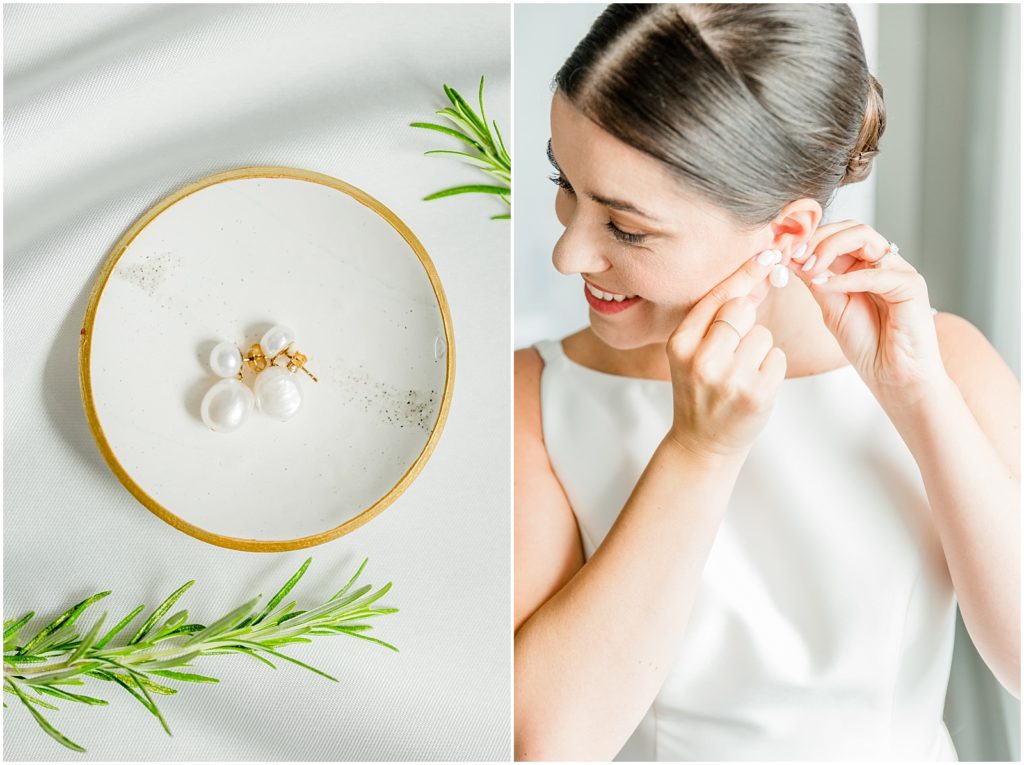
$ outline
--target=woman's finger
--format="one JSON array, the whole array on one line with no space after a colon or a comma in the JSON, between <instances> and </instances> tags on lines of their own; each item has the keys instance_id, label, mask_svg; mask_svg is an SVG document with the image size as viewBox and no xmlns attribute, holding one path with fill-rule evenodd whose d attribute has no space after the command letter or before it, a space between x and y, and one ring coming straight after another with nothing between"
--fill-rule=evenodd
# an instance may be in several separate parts
<instances>
[{"instance_id":1,"label":"woman's finger","mask_svg":"<svg viewBox=\"0 0 1024 765\"><path fill-rule=\"evenodd\" d=\"M888 302L897 303L927 297L927 286L924 279L918 272L888 269L870 269L866 268L841 274L830 276L825 281L818 283L811 281L811 289L820 294L841 294L866 292L878 295Z\"/></svg>"},{"instance_id":2,"label":"woman's finger","mask_svg":"<svg viewBox=\"0 0 1024 765\"><path fill-rule=\"evenodd\" d=\"M735 298L743 298L756 307L768 292L767 276L775 266L774 260L769 256L765 256L766 251L744 262L733 274L717 285L695 305L690 310L668 340L668 346L671 352L680 357L687 357L692 354L708 332L712 321L721 307L727 302Z\"/></svg>"},{"instance_id":3,"label":"woman's finger","mask_svg":"<svg viewBox=\"0 0 1024 765\"><path fill-rule=\"evenodd\" d=\"M838 222L819 225L807 241L805 249L798 255L794 253L791 263L795 264L800 268L809 263L808 270L812 268L817 259L814 254L817 247L822 241L835 233L858 225L857 220L848 219Z\"/></svg>"},{"instance_id":4,"label":"woman's finger","mask_svg":"<svg viewBox=\"0 0 1024 765\"><path fill-rule=\"evenodd\" d=\"M738 345L734 355L734 368L748 378L751 373L759 370L769 352L773 346L774 342L772 333L763 325L754 325Z\"/></svg>"},{"instance_id":5,"label":"woman's finger","mask_svg":"<svg viewBox=\"0 0 1024 765\"><path fill-rule=\"evenodd\" d=\"M739 297L726 302L720 309L711 323L705 336L704 345L710 344L723 352L732 353L754 325L756 318L756 308L753 302L745 297Z\"/></svg>"},{"instance_id":6,"label":"woman's finger","mask_svg":"<svg viewBox=\"0 0 1024 765\"><path fill-rule=\"evenodd\" d=\"M845 255L867 263L874 263L880 260L888 250L889 242L870 226L859 223L835 232L818 243L809 259L814 258L813 266L805 271L813 278L830 269L833 262L841 256Z\"/></svg>"},{"instance_id":7,"label":"woman's finger","mask_svg":"<svg viewBox=\"0 0 1024 765\"><path fill-rule=\"evenodd\" d=\"M828 270L832 274L844 273L855 266L860 267L864 266L863 261L853 256L844 254L839 256L833 260ZM808 281L813 277L810 269L799 268L795 270L798 277Z\"/></svg>"}]
</instances>

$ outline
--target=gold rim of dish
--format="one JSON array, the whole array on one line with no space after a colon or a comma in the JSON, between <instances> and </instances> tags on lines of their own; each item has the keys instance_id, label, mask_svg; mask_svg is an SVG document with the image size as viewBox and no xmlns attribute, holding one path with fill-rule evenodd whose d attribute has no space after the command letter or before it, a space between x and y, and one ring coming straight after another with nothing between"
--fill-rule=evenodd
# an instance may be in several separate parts
<instances>
[{"instance_id":1,"label":"gold rim of dish","mask_svg":"<svg viewBox=\"0 0 1024 765\"><path fill-rule=\"evenodd\" d=\"M268 552L288 551L318 545L349 533L378 515L403 493L420 472L433 452L447 419L453 390L455 363L455 350L450 310L436 269L424 247L400 218L383 204L363 191L345 182L324 174L301 169L275 166L252 166L234 169L209 176L185 186L157 203L137 220L113 247L92 289L81 332L79 354L79 380L83 403L90 430L107 464L119 480L138 501L159 518L188 535L217 546L245 551ZM97 415L91 381L91 342L96 310L110 276L124 252L144 228L165 210L193 193L222 182L249 178L284 178L307 181L327 186L347 194L385 219L402 237L416 255L426 272L442 315L446 345L445 381L439 412L431 433L419 455L394 486L379 499L354 517L329 530L308 536L283 540L262 540L228 536L211 532L184 520L149 496L122 466L110 446Z\"/></svg>"}]
</instances>

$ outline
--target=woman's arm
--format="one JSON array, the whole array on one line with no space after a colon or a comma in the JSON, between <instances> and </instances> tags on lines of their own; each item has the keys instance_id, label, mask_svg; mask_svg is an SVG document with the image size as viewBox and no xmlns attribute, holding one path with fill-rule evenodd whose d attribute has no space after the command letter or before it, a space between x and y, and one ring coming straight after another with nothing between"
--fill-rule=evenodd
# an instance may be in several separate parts
<instances>
[{"instance_id":1,"label":"woman's arm","mask_svg":"<svg viewBox=\"0 0 1024 765\"><path fill-rule=\"evenodd\" d=\"M1010 693L1020 699L1020 591L1019 386L1015 377L981 333L968 322L951 314L939 314L935 321L944 364L951 382L908 408L891 410L890 415L917 462L924 481L937 530L966 627L984 661Z\"/></svg>"},{"instance_id":2,"label":"woman's arm","mask_svg":"<svg viewBox=\"0 0 1024 765\"><path fill-rule=\"evenodd\" d=\"M517 760L611 760L629 737L650 706L678 655L678 649L702 571L742 461L736 458L699 459L668 438L659 446L613 527L591 559L583 566L578 534L569 505L551 469L540 434L539 391L540 362L534 350L516 352L515 395L515 754Z\"/></svg>"}]
</instances>

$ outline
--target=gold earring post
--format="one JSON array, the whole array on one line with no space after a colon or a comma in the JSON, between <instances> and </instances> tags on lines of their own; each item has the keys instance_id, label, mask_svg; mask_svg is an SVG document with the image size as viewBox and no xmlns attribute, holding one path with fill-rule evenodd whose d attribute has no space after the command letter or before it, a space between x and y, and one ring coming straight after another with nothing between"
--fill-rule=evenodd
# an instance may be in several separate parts
<instances>
[{"instance_id":1,"label":"gold earring post","mask_svg":"<svg viewBox=\"0 0 1024 765\"><path fill-rule=\"evenodd\" d=\"M289 360L287 368L290 372L294 372L300 369L313 379L314 382L318 382L318 378L303 365L309 360L307 356L299 351L290 354L286 348L281 353L274 357L275 359L282 354L286 356Z\"/></svg>"}]
</instances>

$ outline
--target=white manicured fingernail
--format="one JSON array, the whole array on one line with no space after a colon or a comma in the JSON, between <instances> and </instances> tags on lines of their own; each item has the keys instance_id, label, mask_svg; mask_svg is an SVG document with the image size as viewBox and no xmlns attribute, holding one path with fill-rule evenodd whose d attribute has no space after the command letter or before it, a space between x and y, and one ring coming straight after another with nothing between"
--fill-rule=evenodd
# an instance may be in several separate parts
<instances>
[{"instance_id":1,"label":"white manicured fingernail","mask_svg":"<svg viewBox=\"0 0 1024 765\"><path fill-rule=\"evenodd\" d=\"M775 258L773 263L778 264L783 260L783 255L781 250L775 249L774 252Z\"/></svg>"},{"instance_id":2,"label":"white manicured fingernail","mask_svg":"<svg viewBox=\"0 0 1024 765\"><path fill-rule=\"evenodd\" d=\"M773 286L777 288L783 288L788 284L789 278L789 269L785 266L777 265L770 274L770 281Z\"/></svg>"},{"instance_id":3,"label":"white manicured fingernail","mask_svg":"<svg viewBox=\"0 0 1024 765\"><path fill-rule=\"evenodd\" d=\"M811 279L811 283L814 284L819 285L823 284L827 282L829 278L829 274L822 274Z\"/></svg>"},{"instance_id":4,"label":"white manicured fingernail","mask_svg":"<svg viewBox=\"0 0 1024 765\"><path fill-rule=\"evenodd\" d=\"M802 271L806 272L812 269L817 259L816 255L812 254L808 259L801 269Z\"/></svg>"},{"instance_id":5,"label":"white manicured fingernail","mask_svg":"<svg viewBox=\"0 0 1024 765\"><path fill-rule=\"evenodd\" d=\"M805 252L807 248L807 244L803 243L791 256L791 260L799 261Z\"/></svg>"},{"instance_id":6,"label":"white manicured fingernail","mask_svg":"<svg viewBox=\"0 0 1024 765\"><path fill-rule=\"evenodd\" d=\"M757 257L758 263L765 266L775 264L775 254L773 250L763 250Z\"/></svg>"}]
</instances>

